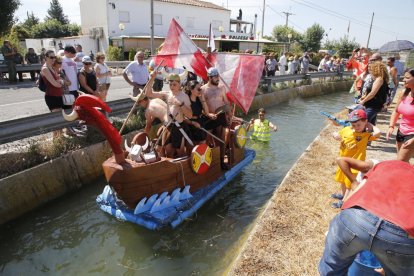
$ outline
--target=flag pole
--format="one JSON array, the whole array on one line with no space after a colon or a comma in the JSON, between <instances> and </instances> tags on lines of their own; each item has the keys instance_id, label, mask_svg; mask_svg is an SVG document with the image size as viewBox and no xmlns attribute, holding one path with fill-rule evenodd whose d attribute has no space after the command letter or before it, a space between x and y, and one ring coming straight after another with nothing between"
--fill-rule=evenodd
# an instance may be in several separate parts
<instances>
[{"instance_id":1,"label":"flag pole","mask_svg":"<svg viewBox=\"0 0 414 276\"><path fill-rule=\"evenodd\" d=\"M119 132L119 134L122 134L122 132L127 123L135 108L138 103L138 101L135 101L135 102L123 124ZM162 59L160 63L154 70L157 71L159 71L158 70L164 62L165 59ZM144 87L143 89L143 93L145 93L147 86L149 82L147 82Z\"/></svg>"}]
</instances>

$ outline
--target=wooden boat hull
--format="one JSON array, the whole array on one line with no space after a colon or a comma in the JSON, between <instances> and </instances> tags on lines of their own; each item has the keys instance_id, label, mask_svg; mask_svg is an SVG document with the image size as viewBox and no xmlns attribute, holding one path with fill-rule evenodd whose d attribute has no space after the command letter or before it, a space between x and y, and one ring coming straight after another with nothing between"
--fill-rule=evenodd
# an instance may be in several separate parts
<instances>
[{"instance_id":1,"label":"wooden boat hull","mask_svg":"<svg viewBox=\"0 0 414 276\"><path fill-rule=\"evenodd\" d=\"M135 208L138 203L142 198L165 192L171 192L178 188L182 188L187 185L190 186L190 192L193 193L202 188L207 186L219 178L226 172L221 169L220 162L220 151L217 146L211 150L213 158L209 169L205 174L197 175L191 168L191 158L187 158L180 160L175 160L163 157L160 161L149 164L140 163L130 160L121 165L116 163L114 157L110 158L103 163L103 168L106 179L110 186L116 191L118 198L122 200L129 208ZM244 159L244 149L238 148L233 148L231 157L233 166Z\"/></svg>"},{"instance_id":2,"label":"wooden boat hull","mask_svg":"<svg viewBox=\"0 0 414 276\"><path fill-rule=\"evenodd\" d=\"M97 197L97 203L103 211L121 220L128 221L142 226L151 230L159 230L165 228L174 228L183 222L187 218L191 217L206 201L210 199L229 182L237 175L241 172L244 167L251 163L255 156L255 151L247 149L245 150L236 151L234 158L237 159L236 155L244 157L228 171L221 171L220 176L206 186L202 187L197 190L192 192L190 196L184 199L163 207L161 210L156 207L170 200L168 195L163 198L161 194L156 201L150 203L151 207L142 211L142 204L144 200L139 203L135 210L124 205L110 187L106 186L102 194ZM146 201L146 205L151 199L151 198ZM189 181L195 180L189 177ZM243 153L243 155L238 155L237 151L239 154ZM141 211L137 210L141 208Z\"/></svg>"}]
</instances>

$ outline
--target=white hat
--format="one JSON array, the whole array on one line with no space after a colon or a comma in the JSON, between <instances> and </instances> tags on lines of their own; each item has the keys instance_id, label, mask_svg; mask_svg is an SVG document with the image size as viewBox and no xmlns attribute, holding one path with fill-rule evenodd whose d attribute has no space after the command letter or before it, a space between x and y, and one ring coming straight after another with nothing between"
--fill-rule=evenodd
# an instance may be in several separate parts
<instances>
[{"instance_id":1,"label":"white hat","mask_svg":"<svg viewBox=\"0 0 414 276\"><path fill-rule=\"evenodd\" d=\"M88 56L83 56L82 61L82 63L92 63L92 61L90 57Z\"/></svg>"}]
</instances>

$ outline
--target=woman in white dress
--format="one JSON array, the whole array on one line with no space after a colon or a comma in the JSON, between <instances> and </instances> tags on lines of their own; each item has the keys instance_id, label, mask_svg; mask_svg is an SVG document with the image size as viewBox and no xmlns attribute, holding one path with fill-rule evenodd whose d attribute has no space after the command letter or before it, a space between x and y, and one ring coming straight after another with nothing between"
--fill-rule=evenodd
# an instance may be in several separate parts
<instances>
[{"instance_id":1,"label":"woman in white dress","mask_svg":"<svg viewBox=\"0 0 414 276\"><path fill-rule=\"evenodd\" d=\"M96 61L95 68L96 74L98 81L99 98L103 101L105 102L106 100L107 94L110 86L112 73L109 67L104 63L105 59L105 55L102 53L97 53L96 56Z\"/></svg>"}]
</instances>

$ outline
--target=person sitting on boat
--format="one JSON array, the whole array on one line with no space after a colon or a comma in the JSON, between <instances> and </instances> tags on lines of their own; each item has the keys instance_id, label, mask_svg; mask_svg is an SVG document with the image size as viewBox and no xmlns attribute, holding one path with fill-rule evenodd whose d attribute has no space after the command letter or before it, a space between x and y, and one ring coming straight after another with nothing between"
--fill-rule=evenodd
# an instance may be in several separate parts
<instances>
[{"instance_id":1,"label":"person sitting on boat","mask_svg":"<svg viewBox=\"0 0 414 276\"><path fill-rule=\"evenodd\" d=\"M166 142L165 148L167 157L173 158L176 157L181 157L185 155L184 142L187 147L191 141L191 133L187 124L183 123L184 119L184 116L188 118L192 118L192 113L190 100L187 94L186 94L181 90L180 77L178 74L170 74L168 78L170 89L170 91L166 91L154 92L152 88L153 82L158 72L153 71L150 76L151 77L145 91L147 97L154 98L160 98L166 100L167 104L168 120L173 120L169 125L170 135ZM184 137L186 141L184 141Z\"/></svg>"},{"instance_id":2,"label":"person sitting on boat","mask_svg":"<svg viewBox=\"0 0 414 276\"><path fill-rule=\"evenodd\" d=\"M204 96L201 92L201 84L196 80L192 80L187 83L186 92L190 98L192 113L193 113L193 117L185 121L189 124L193 139L196 144L205 143L206 136L206 132L200 129L200 127L205 128L206 116L214 117L214 114L209 114L209 110Z\"/></svg>"},{"instance_id":3,"label":"person sitting on boat","mask_svg":"<svg viewBox=\"0 0 414 276\"><path fill-rule=\"evenodd\" d=\"M159 99L149 99L146 95L144 91L141 91L137 97L130 97L134 100L137 101L140 106L145 109L145 115L146 123L144 131L148 134L150 140L156 138L157 132L161 125L165 125L168 121L167 108L167 104L163 100Z\"/></svg>"},{"instance_id":4,"label":"person sitting on boat","mask_svg":"<svg viewBox=\"0 0 414 276\"><path fill-rule=\"evenodd\" d=\"M252 125L253 127L253 134L251 135L251 139L263 142L267 142L270 141L270 131L271 129L276 132L277 130L277 126L272 123L267 119L266 120L265 115L266 113L264 108L259 108L258 113L259 118L257 119L252 118L249 125L247 129L247 131L249 130Z\"/></svg>"},{"instance_id":5,"label":"person sitting on boat","mask_svg":"<svg viewBox=\"0 0 414 276\"><path fill-rule=\"evenodd\" d=\"M220 78L219 77L219 73L217 69L213 67L209 68L207 73L208 77L208 82L204 85L201 88L207 104L209 110L215 111L230 103L226 95L225 87L223 85L219 85ZM228 128L229 122L226 114L227 112L218 112L221 114L212 114L208 116L210 120L207 121L205 127L208 130L213 130L214 134L223 140L225 140L225 133L224 128ZM224 163L225 150L225 146L220 142L220 157L221 165L222 169L229 169L229 165Z\"/></svg>"}]
</instances>

